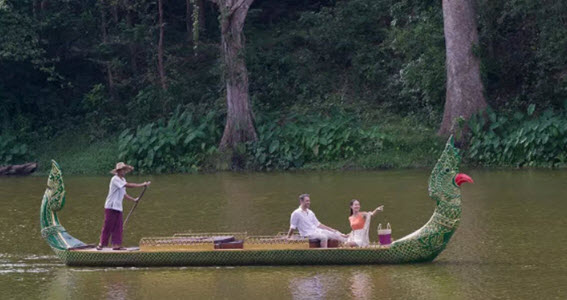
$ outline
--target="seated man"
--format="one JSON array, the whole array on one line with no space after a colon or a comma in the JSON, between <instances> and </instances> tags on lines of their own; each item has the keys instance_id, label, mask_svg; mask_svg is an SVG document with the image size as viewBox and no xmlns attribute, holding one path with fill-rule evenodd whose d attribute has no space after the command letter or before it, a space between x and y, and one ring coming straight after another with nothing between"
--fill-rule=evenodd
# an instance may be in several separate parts
<instances>
[{"instance_id":1,"label":"seated man","mask_svg":"<svg viewBox=\"0 0 567 300\"><path fill-rule=\"evenodd\" d=\"M327 226L319 222L314 213L309 209L310 205L310 198L309 194L303 194L299 196L300 207L291 213L290 224L290 228L287 236L288 240L296 229L297 229L302 237L313 239L319 239L320 241L321 248L327 248L328 239L335 239L341 241L345 241L347 236L334 229Z\"/></svg>"}]
</instances>

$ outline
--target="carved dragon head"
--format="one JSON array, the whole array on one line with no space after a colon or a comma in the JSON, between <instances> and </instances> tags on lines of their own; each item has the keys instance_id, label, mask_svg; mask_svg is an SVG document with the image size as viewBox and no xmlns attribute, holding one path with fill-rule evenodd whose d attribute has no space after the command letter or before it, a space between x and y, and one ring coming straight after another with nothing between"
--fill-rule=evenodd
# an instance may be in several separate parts
<instances>
[{"instance_id":1,"label":"carved dragon head","mask_svg":"<svg viewBox=\"0 0 567 300\"><path fill-rule=\"evenodd\" d=\"M457 204L461 196L460 185L464 182L474 182L468 175L459 172L459 168L460 156L457 149L454 145L454 143L452 135L448 140L445 148L441 156L432 171L429 181L429 196L437 202L443 201Z\"/></svg>"}]
</instances>

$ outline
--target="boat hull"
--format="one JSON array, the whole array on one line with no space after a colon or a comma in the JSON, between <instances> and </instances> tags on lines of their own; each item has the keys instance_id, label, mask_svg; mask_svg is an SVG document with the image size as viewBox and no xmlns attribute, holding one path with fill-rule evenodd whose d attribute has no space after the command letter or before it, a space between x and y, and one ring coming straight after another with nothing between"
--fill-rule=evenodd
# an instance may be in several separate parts
<instances>
[{"instance_id":1,"label":"boat hull","mask_svg":"<svg viewBox=\"0 0 567 300\"><path fill-rule=\"evenodd\" d=\"M344 265L367 264L394 264L428 262L433 260L439 253L428 253L417 251L403 251L398 247L393 246L389 248L369 248L361 249L349 248L290 250L253 250L235 249L208 251L180 251L154 252L132 251L102 251L62 250L54 249L57 255L66 265L73 266L111 267L116 266L151 267L174 266L233 266L256 265Z\"/></svg>"}]
</instances>

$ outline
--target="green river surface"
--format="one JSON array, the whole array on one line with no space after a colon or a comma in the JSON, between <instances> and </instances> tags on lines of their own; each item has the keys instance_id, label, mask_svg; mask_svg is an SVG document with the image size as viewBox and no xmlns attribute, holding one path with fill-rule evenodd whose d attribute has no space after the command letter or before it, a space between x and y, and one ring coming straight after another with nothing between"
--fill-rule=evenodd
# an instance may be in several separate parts
<instances>
[{"instance_id":1,"label":"green river surface","mask_svg":"<svg viewBox=\"0 0 567 300\"><path fill-rule=\"evenodd\" d=\"M461 225L443 253L431 263L403 265L192 267L166 268L107 268L67 267L60 262L40 236L39 211L47 177L0 178L0 299L567 299L567 170L464 170L475 179L475 184L463 185L463 212ZM311 193L311 207L321 222L348 233L348 203L353 198L360 199L364 211L383 204L386 209L371 221L371 240L376 240L377 223L391 223L393 239L400 238L420 228L431 217L435 204L427 195L428 170L393 170L387 171L302 172L270 173L224 173L189 175L127 176L129 182L153 181L125 230L125 245L136 246L141 237L170 235L190 230L194 232L245 231L249 234L268 235L289 229L289 214L298 206L297 196L301 193ZM103 219L104 205L110 177L65 176L67 203L59 215L62 224L70 234L86 243L97 243ZM125 215L133 204L125 200ZM142 189L128 189L135 197Z\"/></svg>"}]
</instances>

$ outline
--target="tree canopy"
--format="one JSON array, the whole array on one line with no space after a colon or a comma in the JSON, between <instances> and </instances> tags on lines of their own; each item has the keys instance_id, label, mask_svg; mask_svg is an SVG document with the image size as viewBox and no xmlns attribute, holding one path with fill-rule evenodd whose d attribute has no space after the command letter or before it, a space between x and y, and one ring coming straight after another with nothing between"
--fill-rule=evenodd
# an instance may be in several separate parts
<instances>
[{"instance_id":1,"label":"tree canopy","mask_svg":"<svg viewBox=\"0 0 567 300\"><path fill-rule=\"evenodd\" d=\"M227 113L225 75L220 49L221 41L217 8L211 1L101 0L70 1L58 0L1 0L0 8L0 135L18 136L22 141L53 137L70 128L81 128L92 138L115 136L124 130L171 117L178 107L198 113L210 111L218 112L221 125ZM250 6L244 27L245 49L239 55L244 56L248 73L250 103L255 114L327 113L336 109L345 109L368 118L384 112L418 119L437 128L441 123L446 93L446 62L442 2L430 0L288 0L256 0ZM536 114L547 108L564 111L567 92L567 4L563 1L500 1L476 0L475 20L478 28L478 44L473 46L474 55L480 59L480 71L487 104L498 112L511 114L535 105ZM195 29L192 18L193 4L198 6L199 27ZM199 47L194 47L194 33L198 33Z\"/></svg>"}]
</instances>

